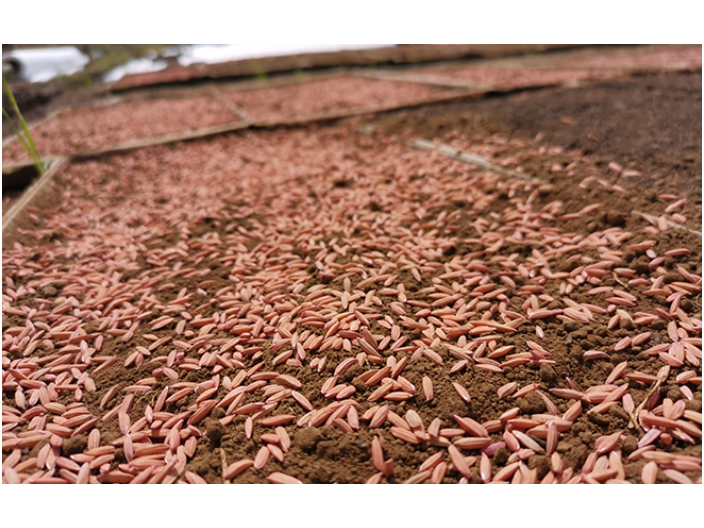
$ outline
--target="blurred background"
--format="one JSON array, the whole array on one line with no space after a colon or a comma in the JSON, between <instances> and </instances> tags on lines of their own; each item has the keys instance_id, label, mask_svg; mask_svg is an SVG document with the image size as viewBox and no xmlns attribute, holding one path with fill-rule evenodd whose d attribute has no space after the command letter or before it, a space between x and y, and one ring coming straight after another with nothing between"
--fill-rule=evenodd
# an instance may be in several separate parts
<instances>
[{"instance_id":1,"label":"blurred background","mask_svg":"<svg viewBox=\"0 0 704 528\"><path fill-rule=\"evenodd\" d=\"M369 44L365 45L323 44L246 44L224 45L122 45L118 44L98 45L85 44L67 45L22 45L4 44L2 48L3 56L3 73L16 79L28 82L46 82L59 76L70 77L75 76L75 80L85 83L92 83L100 80L108 82L115 81L129 74L159 71L175 64L186 66L196 63L209 64L239 60L278 56L394 47L390 45Z\"/></svg>"},{"instance_id":2,"label":"blurred background","mask_svg":"<svg viewBox=\"0 0 704 528\"><path fill-rule=\"evenodd\" d=\"M80 104L88 100L107 95L116 82L125 77L164 71L193 72L192 65L207 65L304 54L322 54L347 50L354 51L392 47L396 44L2 44L2 73L8 81L21 110L29 120L43 117L51 103L60 102L60 106ZM12 115L12 109L3 88L3 106ZM3 138L7 133L5 120L3 116ZM256 63L253 73L258 73ZM233 72L238 77L242 72Z\"/></svg>"},{"instance_id":3,"label":"blurred background","mask_svg":"<svg viewBox=\"0 0 704 528\"><path fill-rule=\"evenodd\" d=\"M529 44L493 45L463 44L452 45L338 44L234 44L224 45L190 44L74 45L3 45L3 75L42 155L71 154L173 134L186 134L223 126L242 127L256 123L366 114L467 99L478 99L548 88L568 89L611 80L644 80L643 76L701 72L702 45L561 45ZM5 89L3 93L3 162L22 162L27 156L15 134L24 125ZM571 126L575 120L561 114L560 124Z\"/></svg>"}]
</instances>

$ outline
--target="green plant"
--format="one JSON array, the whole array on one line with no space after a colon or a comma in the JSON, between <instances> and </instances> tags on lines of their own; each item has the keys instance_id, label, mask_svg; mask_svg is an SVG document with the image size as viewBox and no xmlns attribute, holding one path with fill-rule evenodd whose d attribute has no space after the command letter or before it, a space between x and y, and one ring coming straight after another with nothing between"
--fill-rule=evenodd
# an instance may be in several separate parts
<instances>
[{"instance_id":1,"label":"green plant","mask_svg":"<svg viewBox=\"0 0 704 528\"><path fill-rule=\"evenodd\" d=\"M4 88L6 92L14 113L19 120L22 131L19 130L4 107L2 109L3 116L7 118L15 130L19 141L24 149L32 159L40 176L46 168L40 157L28 126L20 111L14 96L4 75L2 78Z\"/></svg>"},{"instance_id":2,"label":"green plant","mask_svg":"<svg viewBox=\"0 0 704 528\"><path fill-rule=\"evenodd\" d=\"M269 79L261 64L257 59L251 59L251 62L255 71L256 75L260 81L265 82Z\"/></svg>"}]
</instances>

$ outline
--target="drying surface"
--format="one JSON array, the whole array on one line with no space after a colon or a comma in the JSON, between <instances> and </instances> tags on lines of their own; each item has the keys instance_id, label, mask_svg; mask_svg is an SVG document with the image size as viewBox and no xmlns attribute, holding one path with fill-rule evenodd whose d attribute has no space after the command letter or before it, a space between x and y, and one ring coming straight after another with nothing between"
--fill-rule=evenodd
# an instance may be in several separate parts
<instances>
[{"instance_id":1,"label":"drying surface","mask_svg":"<svg viewBox=\"0 0 704 528\"><path fill-rule=\"evenodd\" d=\"M101 107L86 107L64 110L57 115L32 129L32 134L41 156L74 153L125 142L237 121L238 117L231 110L210 96L202 96L188 99L168 99L122 103ZM18 141L7 147L3 149L3 161L15 161L28 158Z\"/></svg>"},{"instance_id":2,"label":"drying surface","mask_svg":"<svg viewBox=\"0 0 704 528\"><path fill-rule=\"evenodd\" d=\"M443 89L399 82L363 79L351 77L343 77L326 80L315 81L283 87L230 93L225 95L231 102L239 106L254 119L277 119L312 113L324 113L357 108L369 108L396 103L410 102L449 92Z\"/></svg>"},{"instance_id":3,"label":"drying surface","mask_svg":"<svg viewBox=\"0 0 704 528\"><path fill-rule=\"evenodd\" d=\"M7 481L186 482L341 482L632 481L701 481L701 239L669 225L701 213L691 201L663 190L646 203L621 171L597 165L582 153L523 138L453 131L442 140L545 182L509 178L452 160L439 153L414 151L383 135L358 136L351 125L240 134L73 165L62 172L54 193L3 246L3 478ZM634 204L656 217L653 223L629 214Z\"/></svg>"},{"instance_id":4,"label":"drying surface","mask_svg":"<svg viewBox=\"0 0 704 528\"><path fill-rule=\"evenodd\" d=\"M702 78L700 72L692 73L649 75L608 81L579 88L553 88L476 101L453 103L391 113L373 120L385 134L408 138L447 138L459 131L470 137L477 133L521 140L538 137L547 145L556 145L568 150L579 151L616 183L629 183L640 190L632 199L634 208L644 208L656 202L657 194L672 192L687 198L692 208L686 226L701 231L702 120ZM629 172L615 172L608 167L613 161ZM653 210L658 214L664 211L665 207Z\"/></svg>"},{"instance_id":5,"label":"drying surface","mask_svg":"<svg viewBox=\"0 0 704 528\"><path fill-rule=\"evenodd\" d=\"M272 88L218 93L217 99L210 96L201 96L178 99L158 99L120 103L100 108L81 108L65 110L53 118L37 125L32 131L41 155L76 153L91 149L178 132L182 132L247 119L284 119L304 114L333 112L348 109L374 108L378 106L416 101L452 91L413 84L345 77ZM3 150L3 161L15 161L28 158L20 144L15 142Z\"/></svg>"},{"instance_id":6,"label":"drying surface","mask_svg":"<svg viewBox=\"0 0 704 528\"><path fill-rule=\"evenodd\" d=\"M21 195L21 191L17 191L13 190L14 191L8 191L3 193L2 206L3 213L10 209L10 208Z\"/></svg>"},{"instance_id":7,"label":"drying surface","mask_svg":"<svg viewBox=\"0 0 704 528\"><path fill-rule=\"evenodd\" d=\"M449 81L466 80L469 87L509 90L622 77L642 70L655 71L680 70L693 71L701 70L702 59L701 46L648 46L613 49L609 48L601 50L594 48L487 61L452 63L386 72L400 79L404 78L430 81L440 83L445 79Z\"/></svg>"}]
</instances>

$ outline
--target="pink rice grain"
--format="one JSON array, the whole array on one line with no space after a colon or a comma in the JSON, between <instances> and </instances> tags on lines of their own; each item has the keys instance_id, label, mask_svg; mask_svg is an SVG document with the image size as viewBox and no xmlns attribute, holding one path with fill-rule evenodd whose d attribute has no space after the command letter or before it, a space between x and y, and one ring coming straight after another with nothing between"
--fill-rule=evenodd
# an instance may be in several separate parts
<instances>
[{"instance_id":1,"label":"pink rice grain","mask_svg":"<svg viewBox=\"0 0 704 528\"><path fill-rule=\"evenodd\" d=\"M274 472L266 477L269 482L273 484L302 484L301 481L290 476L279 472Z\"/></svg>"}]
</instances>

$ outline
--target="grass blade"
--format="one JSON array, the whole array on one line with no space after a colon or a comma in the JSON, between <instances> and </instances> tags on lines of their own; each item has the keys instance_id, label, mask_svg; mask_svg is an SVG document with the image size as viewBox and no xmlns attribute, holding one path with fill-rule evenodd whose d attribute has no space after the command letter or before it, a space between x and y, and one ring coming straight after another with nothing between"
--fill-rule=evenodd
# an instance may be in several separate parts
<instances>
[{"instance_id":1,"label":"grass blade","mask_svg":"<svg viewBox=\"0 0 704 528\"><path fill-rule=\"evenodd\" d=\"M255 71L257 77L260 81L265 82L268 80L268 77L260 62L256 59L251 59L251 62Z\"/></svg>"},{"instance_id":2,"label":"grass blade","mask_svg":"<svg viewBox=\"0 0 704 528\"><path fill-rule=\"evenodd\" d=\"M5 77L3 75L2 79L4 88L7 94L15 114L18 118L24 135L24 138L20 132L12 121L7 111L3 107L2 112L12 124L16 131L19 140L24 149L32 159L40 175L43 173L45 168L42 162L28 126L20 111L13 94Z\"/></svg>"},{"instance_id":3,"label":"grass blade","mask_svg":"<svg viewBox=\"0 0 704 528\"><path fill-rule=\"evenodd\" d=\"M11 117L3 107L2 114L8 121L16 135L18 140L22 146L23 149L28 152L31 148L22 135L20 130L19 130L14 122Z\"/></svg>"}]
</instances>

